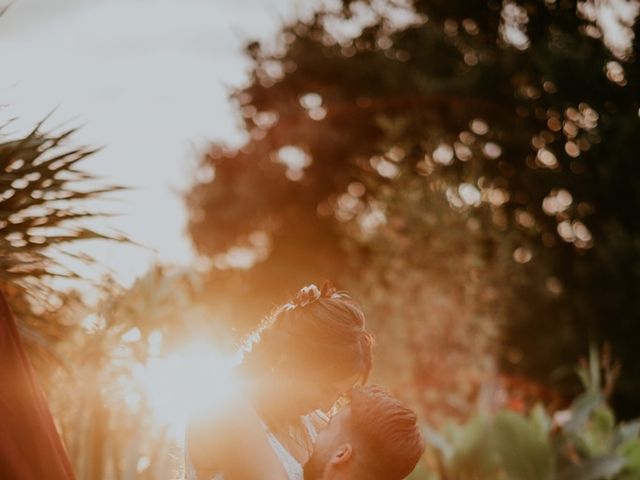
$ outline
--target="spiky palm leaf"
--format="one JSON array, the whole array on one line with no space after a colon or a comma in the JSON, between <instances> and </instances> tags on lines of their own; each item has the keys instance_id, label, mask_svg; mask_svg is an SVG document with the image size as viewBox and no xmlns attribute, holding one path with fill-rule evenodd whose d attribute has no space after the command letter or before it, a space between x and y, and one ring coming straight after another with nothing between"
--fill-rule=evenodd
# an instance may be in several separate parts
<instances>
[{"instance_id":1,"label":"spiky palm leaf","mask_svg":"<svg viewBox=\"0 0 640 480\"><path fill-rule=\"evenodd\" d=\"M92 211L87 202L123 188L118 186L101 186L98 178L78 168L79 162L97 151L82 147L76 148L64 146L76 129L70 129L59 132L43 131L41 121L31 132L17 139L9 139L0 132L0 284L17 318L20 331L38 371L42 373L51 365L64 365L54 346L69 335L70 318L79 314L84 305L77 293L56 291L47 280L53 277L78 278L68 261L94 263L94 258L70 250L68 246L81 240L96 239L128 241L123 235L102 233L86 226L88 220L108 216L103 212Z\"/></svg>"},{"instance_id":2,"label":"spiky palm leaf","mask_svg":"<svg viewBox=\"0 0 640 480\"><path fill-rule=\"evenodd\" d=\"M102 239L126 241L125 236L101 233L82 224L84 220L107 215L102 212L92 212L82 208L88 201L123 188L118 186L99 186L97 177L78 169L78 163L97 151L85 147L69 148L63 144L76 130L71 129L58 133L41 131L41 122L29 134L16 140L0 140L0 281L10 282L54 276L75 277L75 273L61 262L64 255L79 256L64 249L71 243L91 239ZM91 261L90 257L82 256L82 260Z\"/></svg>"}]
</instances>

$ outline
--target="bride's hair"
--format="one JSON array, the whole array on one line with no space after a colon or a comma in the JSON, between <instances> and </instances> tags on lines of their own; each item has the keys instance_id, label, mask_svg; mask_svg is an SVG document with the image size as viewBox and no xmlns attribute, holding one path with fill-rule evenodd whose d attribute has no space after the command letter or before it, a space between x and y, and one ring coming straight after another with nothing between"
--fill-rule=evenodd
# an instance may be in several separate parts
<instances>
[{"instance_id":1,"label":"bride's hair","mask_svg":"<svg viewBox=\"0 0 640 480\"><path fill-rule=\"evenodd\" d=\"M327 379L336 380L358 375L362 383L366 382L372 366L373 335L365 328L365 317L361 309L345 291L338 291L326 281L320 288L312 284L301 289L290 302L275 309L273 313L266 318L252 337L253 341L247 345L241 369L252 375L259 375L270 370L276 370L286 375L294 369Z\"/></svg>"}]
</instances>

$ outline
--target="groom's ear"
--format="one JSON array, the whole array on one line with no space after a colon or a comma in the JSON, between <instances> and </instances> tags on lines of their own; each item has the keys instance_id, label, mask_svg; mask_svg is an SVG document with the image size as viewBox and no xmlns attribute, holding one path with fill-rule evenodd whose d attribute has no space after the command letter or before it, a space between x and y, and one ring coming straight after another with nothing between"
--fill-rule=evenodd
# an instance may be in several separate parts
<instances>
[{"instance_id":1,"label":"groom's ear","mask_svg":"<svg viewBox=\"0 0 640 480\"><path fill-rule=\"evenodd\" d=\"M353 449L351 443L344 443L339 446L333 453L329 461L330 465L337 466L344 465L349 462L352 457L353 453Z\"/></svg>"}]
</instances>

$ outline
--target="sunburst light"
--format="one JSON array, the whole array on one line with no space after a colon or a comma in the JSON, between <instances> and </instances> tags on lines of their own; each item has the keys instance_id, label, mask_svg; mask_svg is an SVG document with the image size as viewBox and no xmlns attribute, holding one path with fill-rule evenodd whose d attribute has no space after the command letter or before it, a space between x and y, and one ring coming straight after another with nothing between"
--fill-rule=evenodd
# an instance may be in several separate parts
<instances>
[{"instance_id":1,"label":"sunburst light","mask_svg":"<svg viewBox=\"0 0 640 480\"><path fill-rule=\"evenodd\" d=\"M143 364L139 363L132 367L131 383L125 387L125 400L131 407L143 400L146 403L157 426L167 428L170 435L176 439L181 439L188 416L203 414L207 411L213 411L224 402L229 400L237 391L238 382L234 379L232 367L239 361L237 356L223 354L211 344L203 341L193 341L165 356L152 356Z\"/></svg>"}]
</instances>

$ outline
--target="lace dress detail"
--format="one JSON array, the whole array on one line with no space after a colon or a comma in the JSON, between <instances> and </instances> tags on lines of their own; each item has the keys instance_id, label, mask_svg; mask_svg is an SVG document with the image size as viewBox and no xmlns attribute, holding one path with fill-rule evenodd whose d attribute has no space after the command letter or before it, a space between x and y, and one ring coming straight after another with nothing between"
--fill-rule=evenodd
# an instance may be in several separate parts
<instances>
[{"instance_id":1,"label":"lace dress detail","mask_svg":"<svg viewBox=\"0 0 640 480\"><path fill-rule=\"evenodd\" d=\"M288 480L303 480L303 467L289 451L284 446L269 429L265 423L261 422L271 446L287 473ZM224 480L224 476L222 472L198 472L191 461L189 455L187 443L185 439L185 480ZM309 415L302 417L303 423L312 442L315 443L317 436L317 432ZM324 419L324 412L321 417Z\"/></svg>"}]
</instances>

